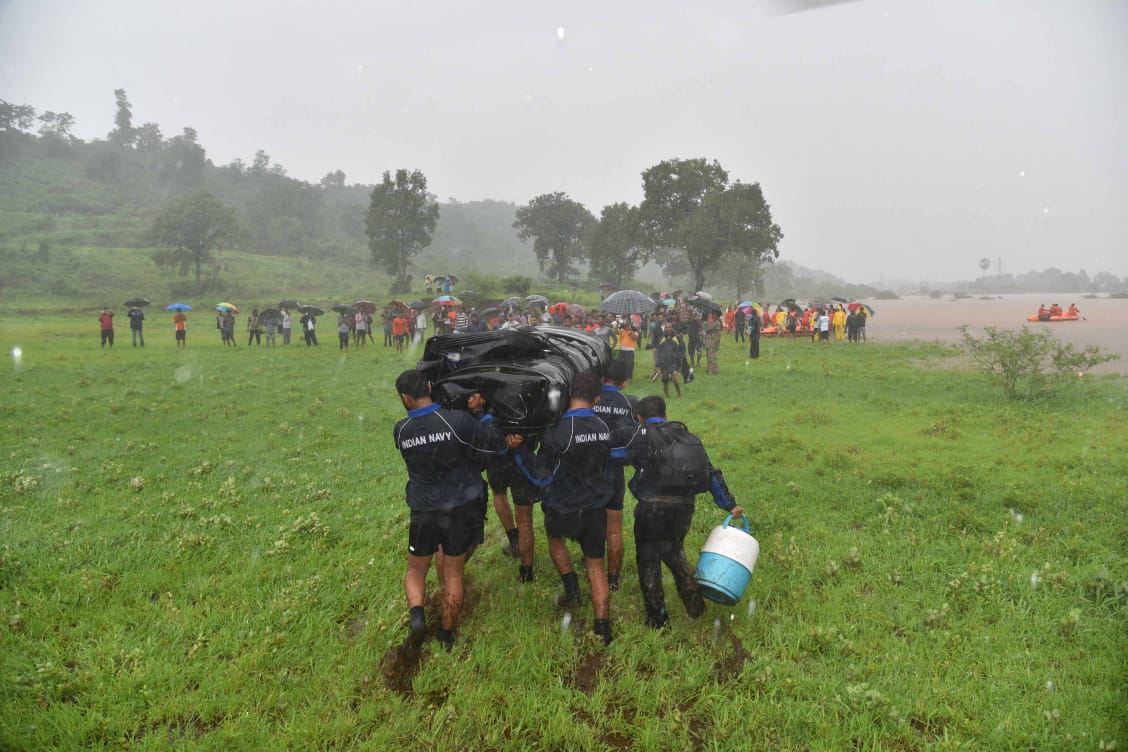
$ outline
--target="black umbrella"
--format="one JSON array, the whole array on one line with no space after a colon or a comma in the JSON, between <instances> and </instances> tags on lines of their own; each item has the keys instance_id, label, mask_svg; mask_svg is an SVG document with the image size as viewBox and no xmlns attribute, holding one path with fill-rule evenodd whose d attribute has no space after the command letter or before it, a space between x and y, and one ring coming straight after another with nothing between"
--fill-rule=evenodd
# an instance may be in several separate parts
<instances>
[{"instance_id":1,"label":"black umbrella","mask_svg":"<svg viewBox=\"0 0 1128 752\"><path fill-rule=\"evenodd\" d=\"M416 301L411 301L408 305L417 311L421 311L431 305L431 303L426 301L418 300L414 300Z\"/></svg>"},{"instance_id":2,"label":"black umbrella","mask_svg":"<svg viewBox=\"0 0 1128 752\"><path fill-rule=\"evenodd\" d=\"M124 305L127 307L144 307L150 305L150 300L143 297L133 297L124 301Z\"/></svg>"},{"instance_id":3,"label":"black umbrella","mask_svg":"<svg viewBox=\"0 0 1128 752\"><path fill-rule=\"evenodd\" d=\"M830 298L831 301L846 304L849 302L845 297L835 296Z\"/></svg>"},{"instance_id":4,"label":"black umbrella","mask_svg":"<svg viewBox=\"0 0 1128 752\"><path fill-rule=\"evenodd\" d=\"M281 320L281 312L273 308L266 308L260 312L259 317L260 323L266 323L272 321L278 324Z\"/></svg>"},{"instance_id":5,"label":"black umbrella","mask_svg":"<svg viewBox=\"0 0 1128 752\"><path fill-rule=\"evenodd\" d=\"M338 303L331 306L332 310L341 314L355 314L355 308L349 304Z\"/></svg>"},{"instance_id":6,"label":"black umbrella","mask_svg":"<svg viewBox=\"0 0 1128 752\"><path fill-rule=\"evenodd\" d=\"M518 297L509 297L501 303L501 307L512 308L524 308L526 302L524 298Z\"/></svg>"},{"instance_id":7,"label":"black umbrella","mask_svg":"<svg viewBox=\"0 0 1128 752\"><path fill-rule=\"evenodd\" d=\"M283 309L291 310L296 309L300 309L301 305L298 301L291 299L284 299L278 304L278 308Z\"/></svg>"},{"instance_id":8,"label":"black umbrella","mask_svg":"<svg viewBox=\"0 0 1128 752\"><path fill-rule=\"evenodd\" d=\"M298 305L297 310L302 313L305 313L317 316L324 314L324 309L315 305L305 304L307 305Z\"/></svg>"},{"instance_id":9,"label":"black umbrella","mask_svg":"<svg viewBox=\"0 0 1128 752\"><path fill-rule=\"evenodd\" d=\"M639 314L652 312L656 306L653 300L639 291L627 289L615 292L604 299L599 307L604 311L616 314Z\"/></svg>"},{"instance_id":10,"label":"black umbrella","mask_svg":"<svg viewBox=\"0 0 1128 752\"><path fill-rule=\"evenodd\" d=\"M685 299L685 302L703 311L721 311L720 306L716 304L708 294L704 293L699 293Z\"/></svg>"}]
</instances>

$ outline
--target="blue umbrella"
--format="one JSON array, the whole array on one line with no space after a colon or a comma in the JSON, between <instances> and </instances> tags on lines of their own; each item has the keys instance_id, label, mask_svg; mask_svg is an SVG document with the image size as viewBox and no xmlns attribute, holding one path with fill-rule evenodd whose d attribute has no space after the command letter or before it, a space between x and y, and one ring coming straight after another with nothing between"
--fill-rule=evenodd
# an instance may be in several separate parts
<instances>
[{"instance_id":1,"label":"blue umbrella","mask_svg":"<svg viewBox=\"0 0 1128 752\"><path fill-rule=\"evenodd\" d=\"M457 297L450 295L444 295L436 298L432 301L432 305L449 306L454 306L461 305L462 301Z\"/></svg>"},{"instance_id":2,"label":"blue umbrella","mask_svg":"<svg viewBox=\"0 0 1128 752\"><path fill-rule=\"evenodd\" d=\"M188 304L180 303L174 303L167 306L166 309L168 311L180 311L178 312L188 311L192 310L192 306Z\"/></svg>"}]
</instances>

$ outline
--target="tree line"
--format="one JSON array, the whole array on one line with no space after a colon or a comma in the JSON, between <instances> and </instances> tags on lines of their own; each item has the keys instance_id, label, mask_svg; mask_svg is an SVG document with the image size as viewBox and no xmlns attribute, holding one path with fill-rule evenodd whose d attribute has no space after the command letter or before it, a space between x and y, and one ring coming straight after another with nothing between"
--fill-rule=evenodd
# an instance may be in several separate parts
<instances>
[{"instance_id":1,"label":"tree line","mask_svg":"<svg viewBox=\"0 0 1128 752\"><path fill-rule=\"evenodd\" d=\"M162 246L153 258L164 267L202 279L216 249L226 244L278 255L308 254L346 258L365 247L372 260L392 277L395 291L407 290L416 264L431 246L440 217L439 205L420 170L390 170L377 186L349 186L341 169L330 172L316 185L293 179L261 149L248 165L238 158L223 166L212 165L193 127L167 139L155 122L136 123L126 90L114 90L115 120L105 139L88 145L86 175L124 188L142 186L146 195L164 196L164 202L138 240ZM696 288L704 287L709 276L720 274L749 290L763 279L763 265L778 257L779 231L758 184L732 183L717 161L676 159L660 163L642 174L646 198L637 208L621 202L603 208L599 217L561 192L545 193L512 210L512 249L531 247L541 273L559 282L578 278L586 265L589 277L621 286L649 261L657 262L670 277L691 277ZM83 144L73 133L75 118L68 113L36 112L33 107L0 101L0 134L27 134L38 125L37 136L59 157Z\"/></svg>"}]
</instances>

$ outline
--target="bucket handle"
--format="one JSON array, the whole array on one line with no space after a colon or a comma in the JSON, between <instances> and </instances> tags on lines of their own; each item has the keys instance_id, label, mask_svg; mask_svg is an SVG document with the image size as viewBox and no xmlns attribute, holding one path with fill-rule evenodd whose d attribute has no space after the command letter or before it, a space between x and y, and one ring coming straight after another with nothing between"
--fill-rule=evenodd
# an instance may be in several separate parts
<instances>
[{"instance_id":1,"label":"bucket handle","mask_svg":"<svg viewBox=\"0 0 1128 752\"><path fill-rule=\"evenodd\" d=\"M751 534L746 516L741 515L740 520L740 524L746 534L752 535ZM729 513L721 526L725 528L729 527L733 519L733 515Z\"/></svg>"}]
</instances>

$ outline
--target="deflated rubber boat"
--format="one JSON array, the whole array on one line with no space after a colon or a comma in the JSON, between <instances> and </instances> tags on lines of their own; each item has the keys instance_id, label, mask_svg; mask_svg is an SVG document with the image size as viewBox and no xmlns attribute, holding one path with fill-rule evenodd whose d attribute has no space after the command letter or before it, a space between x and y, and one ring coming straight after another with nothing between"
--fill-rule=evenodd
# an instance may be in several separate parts
<instances>
[{"instance_id":1,"label":"deflated rubber boat","mask_svg":"<svg viewBox=\"0 0 1128 752\"><path fill-rule=\"evenodd\" d=\"M457 333L433 336L427 342L417 368L431 380L433 399L448 408L464 409L471 394L481 392L501 426L537 433L553 424L566 409L570 399L569 386L574 376L587 370L602 375L611 359L611 351L607 342L581 331L561 328L520 326L483 333Z\"/></svg>"}]
</instances>

